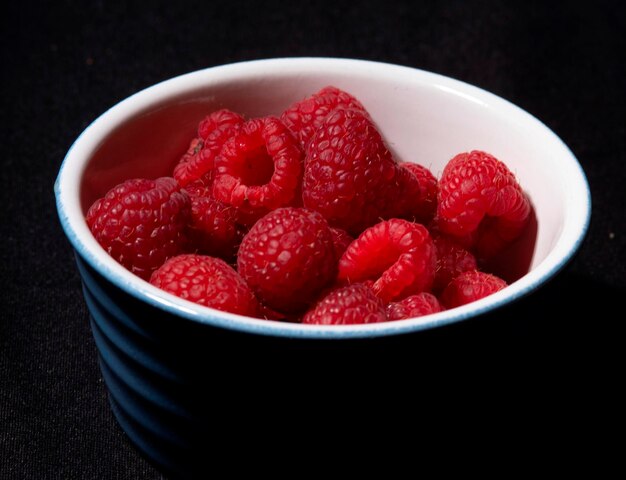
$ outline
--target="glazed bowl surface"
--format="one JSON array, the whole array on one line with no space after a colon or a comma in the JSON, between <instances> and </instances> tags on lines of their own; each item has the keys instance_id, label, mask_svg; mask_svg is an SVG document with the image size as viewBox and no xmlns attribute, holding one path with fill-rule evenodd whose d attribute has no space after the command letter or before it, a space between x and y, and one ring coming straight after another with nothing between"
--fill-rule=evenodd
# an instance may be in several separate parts
<instances>
[{"instance_id":1,"label":"glazed bowl surface","mask_svg":"<svg viewBox=\"0 0 626 480\"><path fill-rule=\"evenodd\" d=\"M235 351L268 352L266 359L278 359L283 346L293 354L299 342L309 354L326 344L361 339L376 340L454 323L495 310L526 295L554 276L576 252L587 230L591 209L588 184L579 163L564 143L538 119L505 100L476 87L440 75L406 67L359 60L320 58L287 58L246 62L209 68L164 81L123 100L95 120L72 145L62 165L54 188L62 226L74 249L104 377L115 414L129 436L151 458L170 471L183 473L201 454L198 440L211 416L202 405L207 391L207 371L214 380L230 376L214 367ZM287 106L330 84L354 94L366 106L398 160L422 163L439 176L448 160L461 151L486 150L507 164L531 199L534 211L533 229L517 245L520 264L512 266L519 278L502 291L474 303L425 317L370 325L328 326L303 325L243 317L196 305L166 293L128 272L105 253L90 233L84 218L91 203L117 184L129 178L169 176L176 161L186 149L199 120L212 111L224 107L251 117L280 114Z\"/></svg>"}]
</instances>

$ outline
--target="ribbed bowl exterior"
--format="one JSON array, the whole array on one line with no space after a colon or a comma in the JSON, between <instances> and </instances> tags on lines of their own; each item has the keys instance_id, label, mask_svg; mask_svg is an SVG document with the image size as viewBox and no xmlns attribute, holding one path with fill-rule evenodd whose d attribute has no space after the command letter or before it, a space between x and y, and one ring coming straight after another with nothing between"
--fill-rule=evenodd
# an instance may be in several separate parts
<instances>
[{"instance_id":1,"label":"ribbed bowl exterior","mask_svg":"<svg viewBox=\"0 0 626 480\"><path fill-rule=\"evenodd\" d=\"M91 328L98 351L101 370L107 387L113 412L130 439L149 457L166 470L184 475L193 471L185 468L193 463L194 452L204 429L206 405L202 409L202 400L206 394L208 377L203 371L215 356L209 342L199 340L198 325L175 318L132 297L111 284L98 274L77 255L77 264L82 278L84 297L90 313ZM200 357L207 360L200 363Z\"/></svg>"},{"instance_id":2,"label":"ribbed bowl exterior","mask_svg":"<svg viewBox=\"0 0 626 480\"><path fill-rule=\"evenodd\" d=\"M315 428L318 419L343 412L349 402L361 404L372 384L381 389L381 379L390 379L390 364L395 373L401 372L397 365L411 365L405 355L415 356L414 334L375 340L323 341L256 335L228 330L176 316L131 296L104 278L76 254L76 260L82 280L84 296L90 313L91 327L98 351L101 371L107 388L112 409L120 425L135 445L151 460L172 477L202 477L207 475L207 458L217 461L214 445L240 448L244 444L269 447L267 433L280 423L298 429ZM377 376L375 384L369 380Z\"/></svg>"},{"instance_id":3,"label":"ribbed bowl exterior","mask_svg":"<svg viewBox=\"0 0 626 480\"><path fill-rule=\"evenodd\" d=\"M141 451L168 473L182 477L201 476L213 442L229 443L228 438L244 434L234 425L259 421L258 413L277 391L277 386L285 383L283 373L290 368L289 352L294 350L291 341L236 332L190 321L158 309L127 294L109 282L88 265L80 256L75 256L82 280L84 296L90 313L91 328L98 351L101 370L107 388L112 409L122 428Z\"/></svg>"},{"instance_id":4,"label":"ribbed bowl exterior","mask_svg":"<svg viewBox=\"0 0 626 480\"><path fill-rule=\"evenodd\" d=\"M355 426L368 428L377 417L387 422L392 413L425 412L414 406L429 395L428 389L421 390L432 366L453 358L474 358L482 351L511 351L519 327L506 316L512 302L537 289L564 266L581 244L589 224L591 206L588 184L575 157L556 135L534 117L506 101L470 85L431 73L395 65L347 59L287 58L244 62L211 68L174 78L132 95L100 116L83 132L69 150L54 186L60 221L75 250L103 375L113 411L126 433L144 454L173 476L207 478L225 450L238 452L244 465L254 447L270 447L279 458L287 447L301 448L294 434L316 429L327 441L348 428L351 415ZM362 100L385 135L393 133L393 146L396 157L428 162L434 172L441 171L451 155L478 144L507 159L533 202L540 227L532 240L530 272L504 290L470 305L422 318L334 329L239 318L185 302L150 287L114 262L96 242L84 222L85 209L112 186L128 178L170 174L172 161L186 148L197 121L211 108L228 108L255 116L278 111L325 85L339 86ZM398 407L399 400L412 398L408 411ZM464 362L455 362L452 372L464 366ZM284 432L285 426L293 426L294 433ZM489 365L498 358L490 352Z\"/></svg>"}]
</instances>

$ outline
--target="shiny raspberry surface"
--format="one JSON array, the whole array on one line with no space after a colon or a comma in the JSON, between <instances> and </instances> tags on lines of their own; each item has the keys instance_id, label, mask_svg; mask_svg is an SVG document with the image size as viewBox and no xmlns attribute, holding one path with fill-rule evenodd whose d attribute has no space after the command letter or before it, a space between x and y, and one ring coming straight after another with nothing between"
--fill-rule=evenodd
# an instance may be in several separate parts
<instances>
[{"instance_id":1,"label":"shiny raspberry surface","mask_svg":"<svg viewBox=\"0 0 626 480\"><path fill-rule=\"evenodd\" d=\"M375 293L386 302L402 299L412 294L430 290L435 276L436 260L435 247L427 229L422 225L400 219L391 219L379 223L363 232L355 241L350 244L340 260L338 276L339 281L347 283L362 282L370 279L374 282L372 288Z\"/></svg>"},{"instance_id":2,"label":"shiny raspberry surface","mask_svg":"<svg viewBox=\"0 0 626 480\"><path fill-rule=\"evenodd\" d=\"M188 195L180 189L174 178L163 177L155 180L141 179L128 180L114 187L103 197L94 202L86 214L86 221L92 233L100 245L116 260L133 273L145 279L149 278L152 272L169 258L183 252L187 245L186 227L190 217L190 201Z\"/></svg>"},{"instance_id":3,"label":"shiny raspberry surface","mask_svg":"<svg viewBox=\"0 0 626 480\"><path fill-rule=\"evenodd\" d=\"M205 306L228 312L244 315L254 316L258 315L258 303L253 293L238 273L224 261L218 258L195 254L183 254L170 259L151 275L150 281L153 285L186 300Z\"/></svg>"},{"instance_id":4,"label":"shiny raspberry surface","mask_svg":"<svg viewBox=\"0 0 626 480\"><path fill-rule=\"evenodd\" d=\"M289 313L302 312L315 300L318 294L335 280L337 268L332 234L326 221L319 213L302 208L287 207L275 210L260 219L243 238L238 254L237 265L239 272L261 301L270 308L282 312Z\"/></svg>"},{"instance_id":5,"label":"shiny raspberry surface","mask_svg":"<svg viewBox=\"0 0 626 480\"><path fill-rule=\"evenodd\" d=\"M362 284L354 284L335 289L319 301L315 305L304 317L302 323L318 325L344 325L365 324L383 322L387 320L384 303L366 286Z\"/></svg>"}]
</instances>

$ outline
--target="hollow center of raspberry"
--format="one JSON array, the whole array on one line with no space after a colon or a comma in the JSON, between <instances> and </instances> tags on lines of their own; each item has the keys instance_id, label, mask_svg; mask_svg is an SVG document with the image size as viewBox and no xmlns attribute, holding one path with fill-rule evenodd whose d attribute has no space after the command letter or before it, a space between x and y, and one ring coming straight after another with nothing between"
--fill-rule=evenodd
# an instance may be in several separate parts
<instances>
[{"instance_id":1,"label":"hollow center of raspberry","mask_svg":"<svg viewBox=\"0 0 626 480\"><path fill-rule=\"evenodd\" d=\"M264 144L262 144L248 151L238 166L238 174L243 184L250 186L264 185L270 182L274 171L274 163L272 158L268 153Z\"/></svg>"},{"instance_id":2,"label":"hollow center of raspberry","mask_svg":"<svg viewBox=\"0 0 626 480\"><path fill-rule=\"evenodd\" d=\"M387 248L384 248L372 253L364 264L366 266L364 274L365 277L372 280L376 280L388 269L397 262L399 258L404 252L397 249L390 245L387 245Z\"/></svg>"}]
</instances>

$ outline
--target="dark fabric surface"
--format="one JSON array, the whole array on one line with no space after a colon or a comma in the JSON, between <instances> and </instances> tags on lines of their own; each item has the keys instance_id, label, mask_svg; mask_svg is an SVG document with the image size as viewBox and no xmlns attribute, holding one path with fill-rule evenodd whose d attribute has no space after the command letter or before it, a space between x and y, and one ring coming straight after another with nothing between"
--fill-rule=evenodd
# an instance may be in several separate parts
<instances>
[{"instance_id":1,"label":"dark fabric surface","mask_svg":"<svg viewBox=\"0 0 626 480\"><path fill-rule=\"evenodd\" d=\"M434 371L442 358L453 359L471 345L505 369L510 380L542 375L550 386L566 387L569 381L582 390L597 386L596 373L612 363L613 311L620 310L626 290L626 152L625 89L626 13L622 2L595 1L581 6L565 2L335 2L309 1L271 5L252 2L154 2L123 6L109 2L54 2L37 7L18 2L4 4L1 17L2 121L0 203L2 210L0 249L2 256L0 334L0 478L161 478L161 474L134 449L110 413L71 250L58 223L52 186L64 154L81 131L102 112L130 94L172 76L215 65L250 59L289 56L332 56L371 59L422 68L478 85L519 105L542 120L560 136L580 160L592 188L593 212L590 232L575 260L545 288L514 305L499 322L484 320L426 335L438 358L415 369Z\"/></svg>"}]
</instances>

